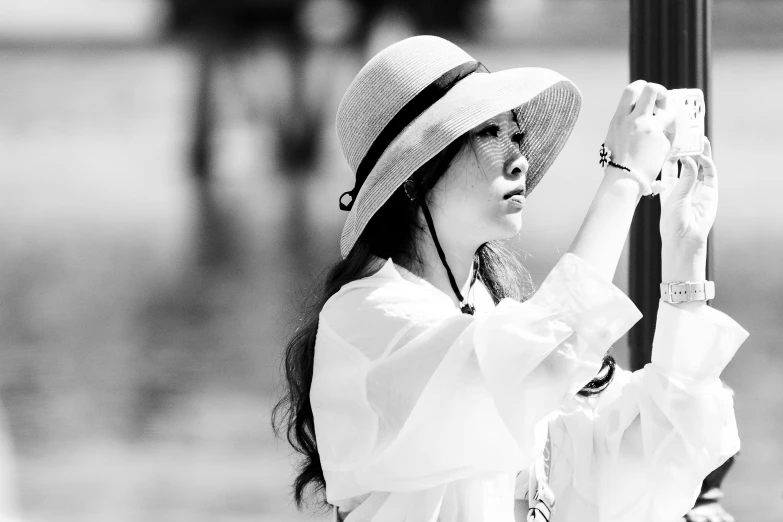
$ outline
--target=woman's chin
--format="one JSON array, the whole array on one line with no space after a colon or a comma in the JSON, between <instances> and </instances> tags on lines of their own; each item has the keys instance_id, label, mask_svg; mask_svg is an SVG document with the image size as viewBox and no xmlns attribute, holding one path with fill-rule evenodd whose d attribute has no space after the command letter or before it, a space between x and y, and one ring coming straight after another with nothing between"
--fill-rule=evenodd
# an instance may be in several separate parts
<instances>
[{"instance_id":1,"label":"woman's chin","mask_svg":"<svg viewBox=\"0 0 783 522\"><path fill-rule=\"evenodd\" d=\"M519 235L522 229L522 217L521 213L510 214L503 216L502 222L498 224L498 233L495 239L499 240L510 239Z\"/></svg>"}]
</instances>

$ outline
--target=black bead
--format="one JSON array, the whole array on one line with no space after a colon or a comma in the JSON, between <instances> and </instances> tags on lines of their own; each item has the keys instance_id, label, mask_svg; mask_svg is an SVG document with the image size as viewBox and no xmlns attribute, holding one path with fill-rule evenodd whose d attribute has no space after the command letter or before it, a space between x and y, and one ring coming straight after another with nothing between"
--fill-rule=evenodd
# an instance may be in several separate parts
<instances>
[{"instance_id":1,"label":"black bead","mask_svg":"<svg viewBox=\"0 0 783 522\"><path fill-rule=\"evenodd\" d=\"M461 307L461 312L470 315L474 315L475 311L475 308L471 305L466 303L466 304Z\"/></svg>"}]
</instances>

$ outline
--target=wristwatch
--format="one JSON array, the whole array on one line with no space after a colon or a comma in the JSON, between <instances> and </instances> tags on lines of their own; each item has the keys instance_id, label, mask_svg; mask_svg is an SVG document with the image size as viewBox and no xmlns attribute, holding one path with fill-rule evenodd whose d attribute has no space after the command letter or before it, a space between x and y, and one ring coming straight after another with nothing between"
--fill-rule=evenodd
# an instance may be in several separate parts
<instances>
[{"instance_id":1,"label":"wristwatch","mask_svg":"<svg viewBox=\"0 0 783 522\"><path fill-rule=\"evenodd\" d=\"M713 299L715 295L715 286L714 281L702 281L698 282L688 281L674 281L676 282L660 283L661 298L664 302L673 303L680 303Z\"/></svg>"}]
</instances>

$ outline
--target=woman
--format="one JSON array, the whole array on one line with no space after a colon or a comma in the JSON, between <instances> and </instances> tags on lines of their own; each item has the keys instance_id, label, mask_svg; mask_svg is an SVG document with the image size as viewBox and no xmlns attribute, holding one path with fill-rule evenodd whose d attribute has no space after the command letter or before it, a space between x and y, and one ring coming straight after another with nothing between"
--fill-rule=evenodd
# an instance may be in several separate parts
<instances>
[{"instance_id":1,"label":"woman","mask_svg":"<svg viewBox=\"0 0 783 522\"><path fill-rule=\"evenodd\" d=\"M490 73L456 45L434 36L417 36L381 50L360 72L340 103L336 126L346 157L356 175L356 186L341 197L340 207L350 212L341 239L342 260L329 272L320 302L289 344L286 355L288 394L276 409L277 424L304 458L295 485L295 499L300 506L308 489L324 490L335 521L506 521L520 520L603 521L674 521L689 511L703 478L739 449L732 399L717 377L749 333L730 318L700 301L659 305L652 363L634 373L617 368L606 350L642 316L632 302L611 283L636 205L664 166L661 221L663 282L705 281L706 241L717 209L717 175L707 142L704 154L683 160L683 174L677 179L676 162L666 159L670 144L664 131L674 116L665 109L663 86L635 81L624 90L600 154L607 162L604 177L572 245L533 295L524 292L518 263L495 242L519 234L524 203L563 146L574 125L581 101L578 89L564 77L547 69L525 68Z\"/></svg>"}]
</instances>

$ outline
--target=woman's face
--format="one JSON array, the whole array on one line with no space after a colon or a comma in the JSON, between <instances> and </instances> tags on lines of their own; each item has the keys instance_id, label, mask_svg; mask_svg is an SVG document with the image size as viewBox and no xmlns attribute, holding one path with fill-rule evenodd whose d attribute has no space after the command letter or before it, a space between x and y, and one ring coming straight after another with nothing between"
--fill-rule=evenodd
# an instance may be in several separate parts
<instances>
[{"instance_id":1,"label":"woman's face","mask_svg":"<svg viewBox=\"0 0 783 522\"><path fill-rule=\"evenodd\" d=\"M470 131L470 143L455 158L450 166L432 189L428 200L438 236L454 245L475 248L490 240L506 239L517 235L521 229L526 190L526 176L529 166L527 159L520 152L520 142L525 138L510 110L487 120Z\"/></svg>"}]
</instances>

